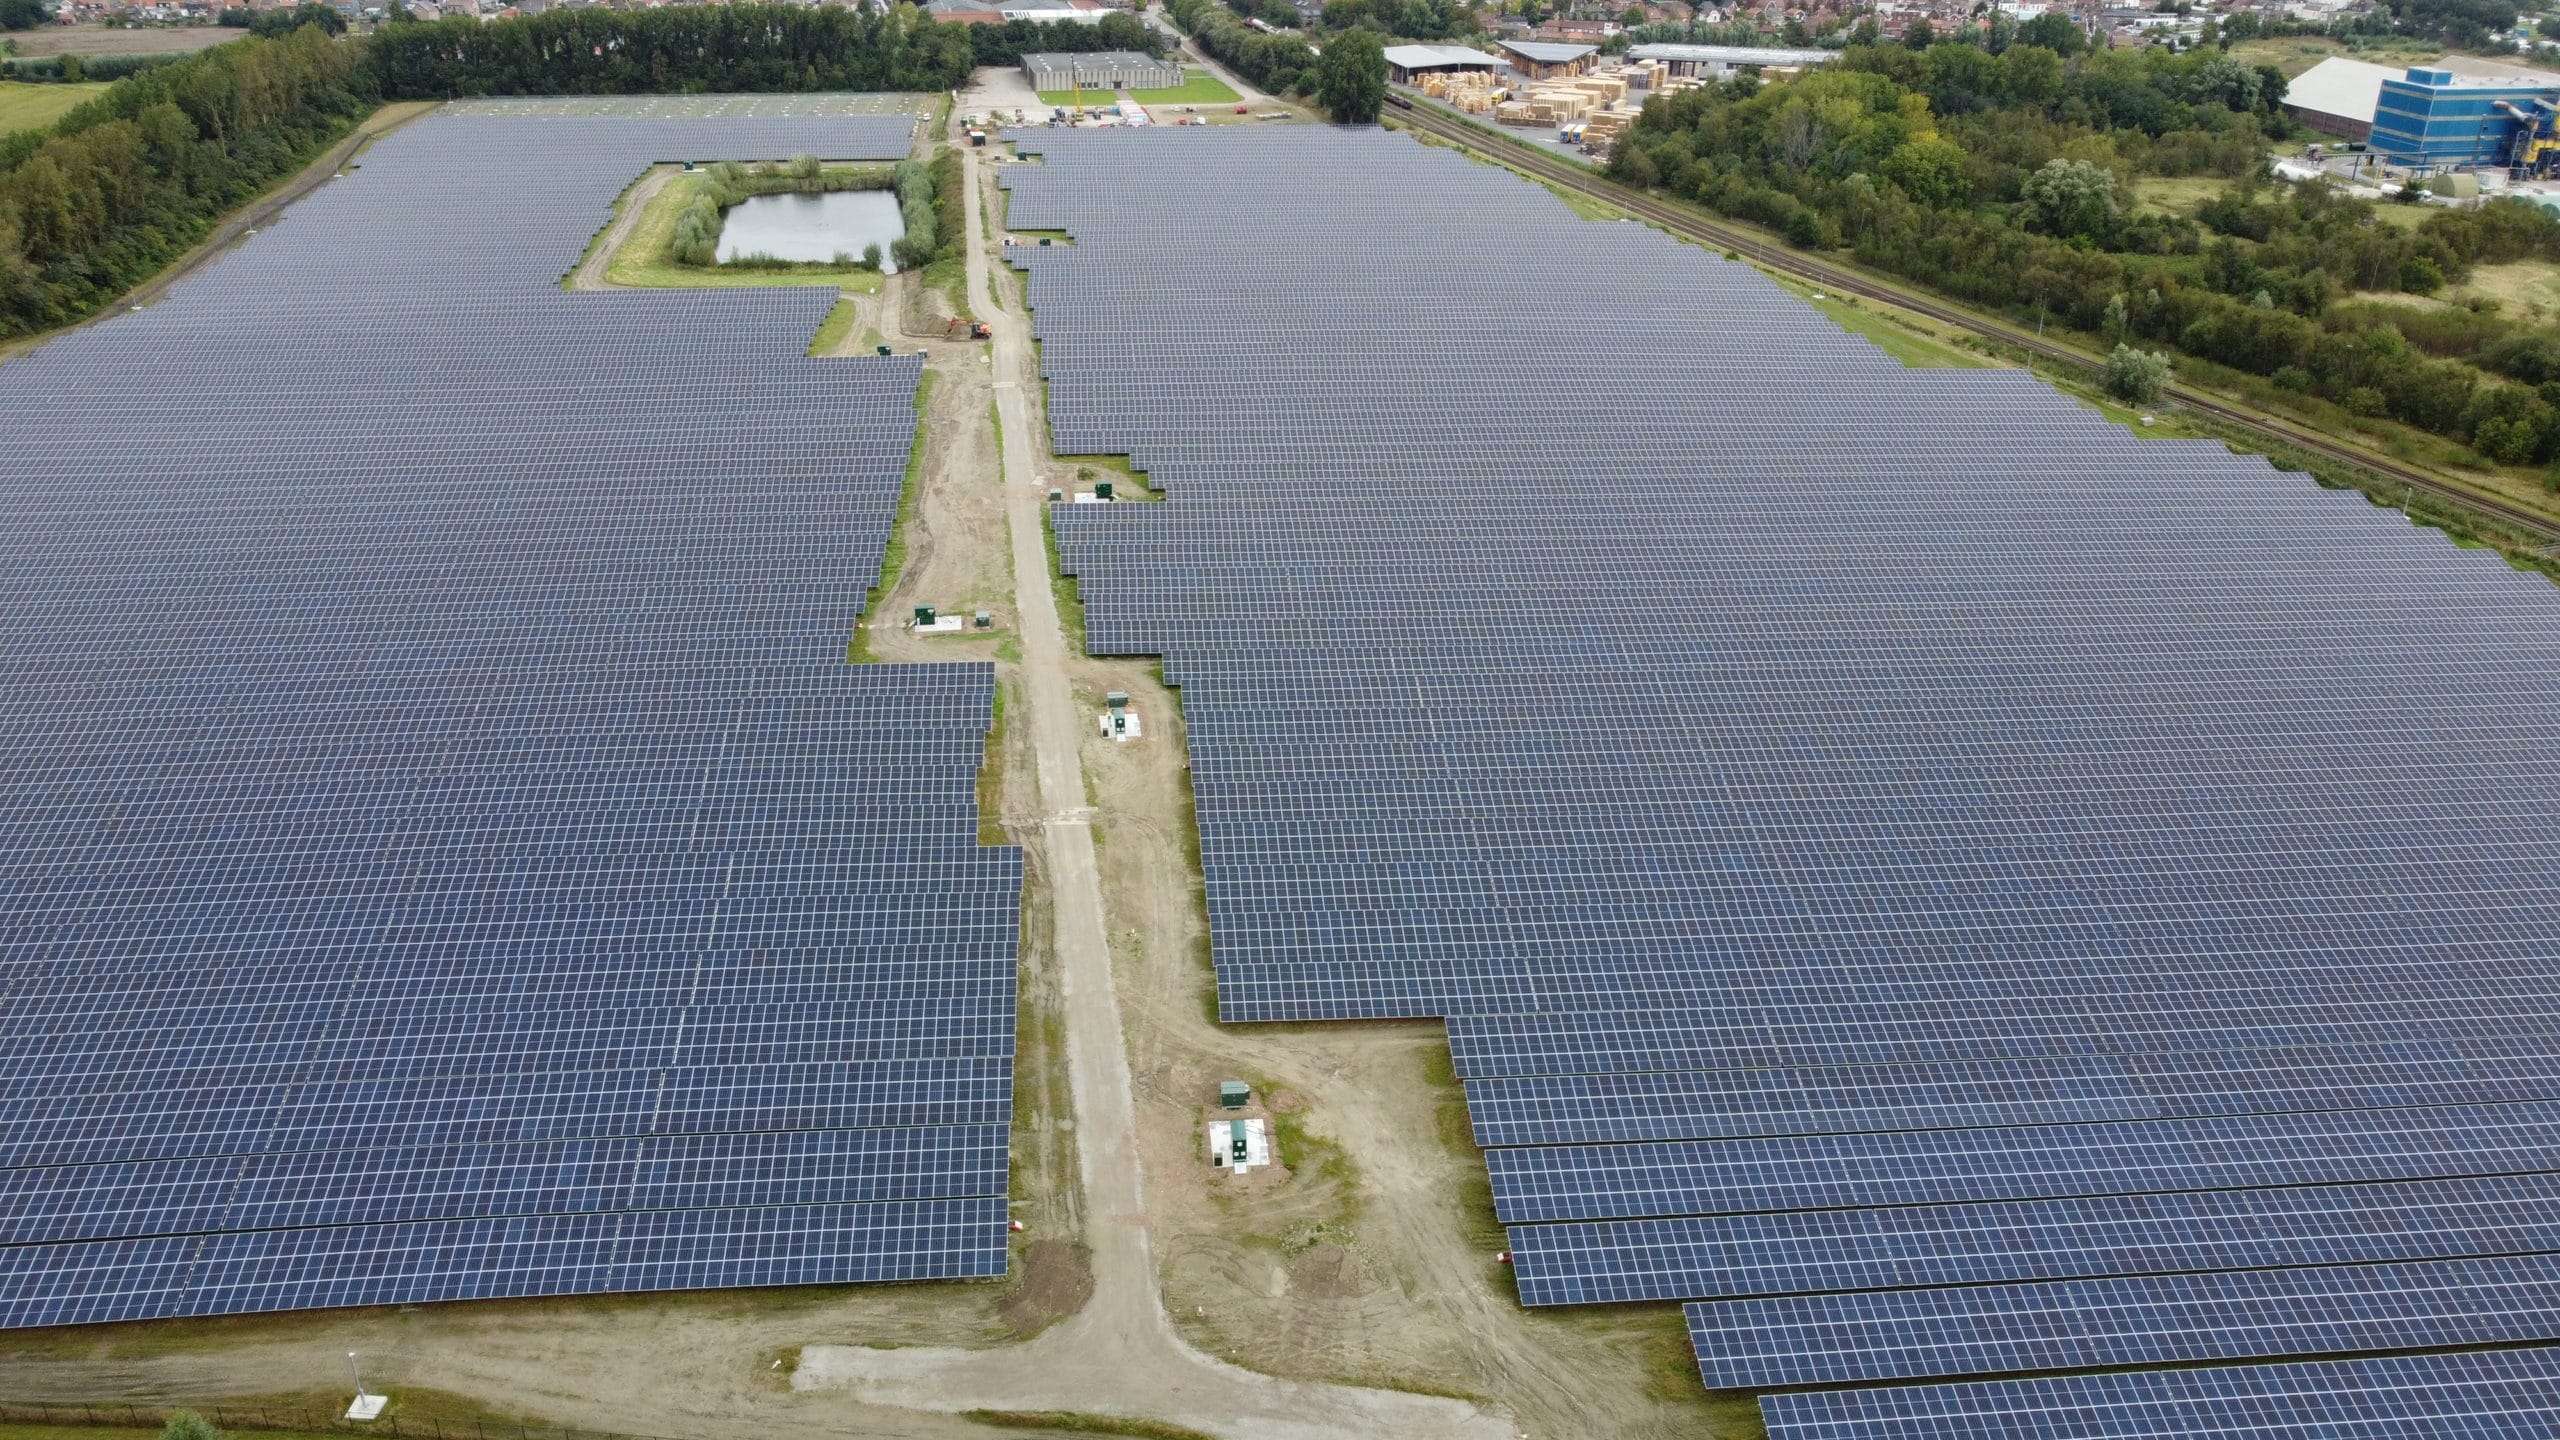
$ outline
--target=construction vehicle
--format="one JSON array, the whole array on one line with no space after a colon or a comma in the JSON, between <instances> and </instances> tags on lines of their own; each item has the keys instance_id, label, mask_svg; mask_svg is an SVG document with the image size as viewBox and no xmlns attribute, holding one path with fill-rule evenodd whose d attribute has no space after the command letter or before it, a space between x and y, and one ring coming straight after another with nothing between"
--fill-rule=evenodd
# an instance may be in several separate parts
<instances>
[{"instance_id":1,"label":"construction vehicle","mask_svg":"<svg viewBox=\"0 0 2560 1440\"><path fill-rule=\"evenodd\" d=\"M991 327L985 322L968 320L954 315L946 326L945 339L952 338L953 333L966 325L969 339L990 339L992 335Z\"/></svg>"},{"instance_id":2,"label":"construction vehicle","mask_svg":"<svg viewBox=\"0 0 2560 1440\"><path fill-rule=\"evenodd\" d=\"M2525 103L2503 100L2493 101L2493 109L2518 122L2507 160L2512 177L2520 179L2548 178L2560 160L2560 103L2538 97Z\"/></svg>"}]
</instances>

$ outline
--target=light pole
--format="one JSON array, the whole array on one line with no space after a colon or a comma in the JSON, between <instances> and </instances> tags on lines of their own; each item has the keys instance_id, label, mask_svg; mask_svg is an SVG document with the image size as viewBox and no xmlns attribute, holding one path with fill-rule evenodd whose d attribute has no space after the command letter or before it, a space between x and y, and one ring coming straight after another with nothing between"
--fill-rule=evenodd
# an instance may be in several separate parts
<instances>
[{"instance_id":1,"label":"light pole","mask_svg":"<svg viewBox=\"0 0 2560 1440\"><path fill-rule=\"evenodd\" d=\"M346 1414L347 1419L355 1421L371 1421L379 1417L387 1402L387 1397L368 1394L363 1384L357 1362L357 1352L349 1351L346 1356L355 1388L355 1397Z\"/></svg>"}]
</instances>

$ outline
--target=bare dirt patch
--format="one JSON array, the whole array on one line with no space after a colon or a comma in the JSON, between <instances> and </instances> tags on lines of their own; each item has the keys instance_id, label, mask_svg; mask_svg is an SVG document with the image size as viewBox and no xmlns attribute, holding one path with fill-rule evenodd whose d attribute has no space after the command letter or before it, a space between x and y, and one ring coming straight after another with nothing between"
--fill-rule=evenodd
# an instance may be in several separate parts
<instances>
[{"instance_id":1,"label":"bare dirt patch","mask_svg":"<svg viewBox=\"0 0 2560 1440\"><path fill-rule=\"evenodd\" d=\"M881 661L940 662L963 660L1010 661L1018 656L1018 624L995 437L991 419L994 392L984 342L899 339L890 343L902 350L924 349L935 378L925 417L926 437L915 510L904 533L905 555L898 574L867 614L869 655ZM932 605L941 613L972 617L978 609L990 612L991 628L954 635L920 636L908 624L917 605ZM866 316L876 317L895 300L872 296Z\"/></svg>"},{"instance_id":2,"label":"bare dirt patch","mask_svg":"<svg viewBox=\"0 0 2560 1440\"><path fill-rule=\"evenodd\" d=\"M1017 1338L1027 1338L1082 1308L1092 1296L1094 1285L1087 1248L1076 1241L1050 1238L1033 1242L1022 1254L1020 1279L1000 1309Z\"/></svg>"}]
</instances>

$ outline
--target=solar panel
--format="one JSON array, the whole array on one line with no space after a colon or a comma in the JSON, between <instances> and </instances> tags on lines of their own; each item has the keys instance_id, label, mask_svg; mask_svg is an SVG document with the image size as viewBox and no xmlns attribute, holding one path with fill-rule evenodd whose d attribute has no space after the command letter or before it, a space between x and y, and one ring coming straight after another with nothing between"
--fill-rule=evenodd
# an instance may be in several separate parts
<instances>
[{"instance_id":1,"label":"solar panel","mask_svg":"<svg viewBox=\"0 0 2560 1440\"><path fill-rule=\"evenodd\" d=\"M1510 1231L1523 1301L1535 1304L1607 1303L2327 1264L2560 1251L2560 1230L2551 1223L2560 1177L2544 1174L2359 1185L2147 1194L2022 1202L1527 1226Z\"/></svg>"},{"instance_id":2,"label":"solar panel","mask_svg":"<svg viewBox=\"0 0 2560 1440\"><path fill-rule=\"evenodd\" d=\"M1058 451L1126 454L1163 503L1058 507L1053 526L1094 654L1157 656L1182 697L1222 1018L1233 1022L1443 1016L1530 1303L2071 1279L2351 1260L2404 1264L2508 1252L2509 1232L2430 1207L2431 1186L2535 1187L2559 1169L2560 603L2546 582L2214 443L2146 441L2018 371L1908 370L1757 273L1640 224L1589 223L1506 171L1375 131L1034 132L1004 176L1012 228L1067 231L1074 244L1021 248ZM2004 1255L2000 1229L2032 1209L2052 1246ZM2228 1326L2196 1351L2259 1355ZM1557 285L1557 255L1609 286Z\"/></svg>"},{"instance_id":3,"label":"solar panel","mask_svg":"<svg viewBox=\"0 0 2560 1440\"><path fill-rule=\"evenodd\" d=\"M2528 1440L2560 1429L2560 1351L2530 1349L2481 1353L2424 1355L2286 1365L2169 1371L1768 1396L1761 1401L1771 1440L2009 1440L2097 1440L2101 1437L2323 1437L2404 1437L2408 1440Z\"/></svg>"},{"instance_id":4,"label":"solar panel","mask_svg":"<svg viewBox=\"0 0 2560 1440\"><path fill-rule=\"evenodd\" d=\"M844 647L880 567L914 434L917 358L808 359L804 349L836 296L827 288L569 293L560 284L626 184L662 159L901 158L916 121L860 96L452 104L377 141L363 161L151 306L54 339L0 370L0 1133L0 1326L452 1299L989 1275L1004 1269L1020 857L977 842L976 784L994 685L984 665L848 667Z\"/></svg>"},{"instance_id":5,"label":"solar panel","mask_svg":"<svg viewBox=\"0 0 2560 1440\"><path fill-rule=\"evenodd\" d=\"M2449 1348L2560 1339L2560 1256L2534 1255L2395 1264L2078 1280L2038 1285L1957 1287L1696 1303L1686 1307L1691 1338L1709 1388L1739 1389L2340 1353Z\"/></svg>"}]
</instances>

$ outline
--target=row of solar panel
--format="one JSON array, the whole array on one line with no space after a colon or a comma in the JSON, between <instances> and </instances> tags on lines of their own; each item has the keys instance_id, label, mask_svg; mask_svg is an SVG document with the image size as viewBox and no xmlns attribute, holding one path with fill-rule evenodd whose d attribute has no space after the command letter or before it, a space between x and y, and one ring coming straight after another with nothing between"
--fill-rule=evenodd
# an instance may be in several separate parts
<instances>
[{"instance_id":1,"label":"row of solar panel","mask_svg":"<svg viewBox=\"0 0 2560 1440\"><path fill-rule=\"evenodd\" d=\"M918 358L806 359L831 289L568 295L558 285L623 188L654 159L905 155L912 118L828 119L877 107L820 97L656 105L453 107L382 138L364 164L144 311L63 336L8 367L0 398L0 713L10 718L0 825L0 1034L1 1325L50 1324L394 1301L994 1274L1003 1268L1019 857L976 842L975 787L994 681L987 666L848 668L843 650L886 541L912 440ZM468 191L475 223L453 227L449 196Z\"/></svg>"},{"instance_id":2,"label":"row of solar panel","mask_svg":"<svg viewBox=\"0 0 2560 1440\"><path fill-rule=\"evenodd\" d=\"M642 1212L605 1211L314 1229L267 1230L0 1249L0 1328L443 1301L773 1285L839 1284L998 1275L1006 1263L1005 1200L993 1196L933 1201Z\"/></svg>"},{"instance_id":3,"label":"row of solar panel","mask_svg":"<svg viewBox=\"0 0 2560 1440\"><path fill-rule=\"evenodd\" d=\"M1003 1195L1007 1184L1007 1132L997 1124L598 1138L527 1143L424 1146L216 1155L184 1160L57 1167L14 1177L0 1204L0 1245L600 1210L713 1209Z\"/></svg>"},{"instance_id":4,"label":"row of solar panel","mask_svg":"<svg viewBox=\"0 0 2560 1440\"><path fill-rule=\"evenodd\" d=\"M2547 587L2215 446L2142 442L2019 375L1900 372L1758 277L1639 226L1587 226L1501 172L1380 134L1035 134L1040 165L1008 169L1009 226L1069 230L1076 244L1010 251L1027 273L1059 448L1131 456L1165 504L1058 508L1054 526L1097 653L1158 654L1183 696L1224 1019L1445 1015L1482 1139L1487 1157L1528 1303L1684 1298L1712 1384L1803 1384L2554 1339L2531 1286L2560 1248L2552 1068L2560 620ZM2057 1383L2050 1411L1998 1387L1783 1398L1768 1407L1776 1436L2187 1433L2322 1433L2319 1370L2239 1380L2169 1378L2186 1410L2116 1408L2115 1377ZM2375 1415L2426 1417L2405 1433L2537 1434L2480 1385ZM1479 312L1486 323L1416 352L1413 315ZM1607 291L1551 284L1556 252L1607 268ZM2431 1357L2402 1367L2421 1386L2474 1361ZM1221 239L1272 257L1240 280Z\"/></svg>"}]
</instances>

